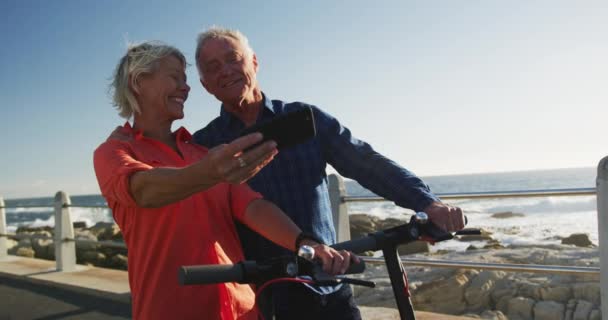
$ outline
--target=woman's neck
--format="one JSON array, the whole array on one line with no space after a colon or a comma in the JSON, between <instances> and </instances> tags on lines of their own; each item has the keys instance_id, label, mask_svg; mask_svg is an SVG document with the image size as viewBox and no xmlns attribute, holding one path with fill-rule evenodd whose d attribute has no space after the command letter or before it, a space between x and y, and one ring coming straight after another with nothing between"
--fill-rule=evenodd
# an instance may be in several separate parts
<instances>
[{"instance_id":1,"label":"woman's neck","mask_svg":"<svg viewBox=\"0 0 608 320\"><path fill-rule=\"evenodd\" d=\"M136 117L135 118L133 124L133 129L142 131L142 132L145 137L157 140L169 146L177 152L179 152L177 149L177 145L175 141L175 138L171 130L171 122L165 123L157 123L149 121Z\"/></svg>"}]
</instances>

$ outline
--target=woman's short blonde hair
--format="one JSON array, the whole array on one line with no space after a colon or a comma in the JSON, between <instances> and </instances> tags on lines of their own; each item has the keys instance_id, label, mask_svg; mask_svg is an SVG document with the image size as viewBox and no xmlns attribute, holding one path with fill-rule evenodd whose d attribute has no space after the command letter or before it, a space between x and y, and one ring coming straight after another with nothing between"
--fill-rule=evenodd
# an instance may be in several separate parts
<instances>
[{"instance_id":1,"label":"woman's short blonde hair","mask_svg":"<svg viewBox=\"0 0 608 320\"><path fill-rule=\"evenodd\" d=\"M178 49L158 41L150 41L137 44L129 45L127 52L120 60L115 70L110 88L114 105L118 110L120 116L128 119L135 113L140 113L141 110L135 97L133 90L137 90L137 85L138 79L141 75L154 73L158 67L158 62L165 57L172 55L182 62L185 68L187 64L185 57Z\"/></svg>"}]
</instances>

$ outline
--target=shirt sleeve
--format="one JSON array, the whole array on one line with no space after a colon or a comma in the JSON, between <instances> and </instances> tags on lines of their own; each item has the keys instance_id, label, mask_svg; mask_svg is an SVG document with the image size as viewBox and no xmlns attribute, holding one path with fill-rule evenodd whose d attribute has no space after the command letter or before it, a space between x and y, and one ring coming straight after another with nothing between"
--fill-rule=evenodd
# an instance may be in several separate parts
<instances>
[{"instance_id":1,"label":"shirt sleeve","mask_svg":"<svg viewBox=\"0 0 608 320\"><path fill-rule=\"evenodd\" d=\"M246 184L230 184L230 197L232 212L233 216L241 222L248 206L252 201L263 198L261 194L254 191Z\"/></svg>"},{"instance_id":2,"label":"shirt sleeve","mask_svg":"<svg viewBox=\"0 0 608 320\"><path fill-rule=\"evenodd\" d=\"M397 205L417 211L421 211L432 202L439 200L425 183L413 173L375 151L369 144L352 136L350 130L342 125L338 120L318 108L313 107L315 118L324 156L328 162L342 175L355 180L364 187L378 195L392 201Z\"/></svg>"},{"instance_id":3,"label":"shirt sleeve","mask_svg":"<svg viewBox=\"0 0 608 320\"><path fill-rule=\"evenodd\" d=\"M135 159L131 153L127 144L121 142L109 141L104 143L94 151L94 163L95 171L102 195L109 201L115 201L126 206L138 206L130 193L130 176L136 172L153 169L150 165L146 164Z\"/></svg>"}]
</instances>

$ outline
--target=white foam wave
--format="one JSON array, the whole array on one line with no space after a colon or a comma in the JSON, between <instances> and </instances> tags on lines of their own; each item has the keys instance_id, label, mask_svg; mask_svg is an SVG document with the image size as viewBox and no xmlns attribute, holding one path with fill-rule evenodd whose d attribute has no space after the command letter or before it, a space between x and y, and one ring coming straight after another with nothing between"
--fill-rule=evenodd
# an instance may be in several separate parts
<instances>
[{"instance_id":1,"label":"white foam wave","mask_svg":"<svg viewBox=\"0 0 608 320\"><path fill-rule=\"evenodd\" d=\"M582 197L562 197L480 200L459 200L452 203L461 207L467 215L469 222L469 227L486 229L491 232L493 237L504 245L559 244L563 238L575 233L587 233L594 244L598 244L598 234L596 200L594 196ZM411 211L396 206L388 202L377 202L375 203L355 203L349 204L349 213L366 213L384 219L388 217L407 217ZM433 246L433 250L445 249L462 251L466 249L471 243L464 243L456 241L447 241ZM507 211L524 214L523 215L504 219L492 218L493 213Z\"/></svg>"},{"instance_id":2,"label":"white foam wave","mask_svg":"<svg viewBox=\"0 0 608 320\"><path fill-rule=\"evenodd\" d=\"M12 213L10 214L25 213L52 213L55 209L51 207L37 207L35 208L7 208L6 211L7 214Z\"/></svg>"},{"instance_id":3,"label":"white foam wave","mask_svg":"<svg viewBox=\"0 0 608 320\"><path fill-rule=\"evenodd\" d=\"M581 196L577 197L554 197L534 198L475 200L464 200L451 202L461 207L468 212L481 212L492 213L509 211L513 212L533 214L538 213L562 213L588 211L596 210L597 203L595 196Z\"/></svg>"}]
</instances>

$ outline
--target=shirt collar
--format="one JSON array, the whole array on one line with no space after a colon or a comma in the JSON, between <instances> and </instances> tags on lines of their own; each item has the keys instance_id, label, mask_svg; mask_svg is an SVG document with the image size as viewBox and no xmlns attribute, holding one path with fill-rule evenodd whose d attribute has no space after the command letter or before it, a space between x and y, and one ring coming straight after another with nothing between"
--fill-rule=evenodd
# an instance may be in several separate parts
<instances>
[{"instance_id":1,"label":"shirt collar","mask_svg":"<svg viewBox=\"0 0 608 320\"><path fill-rule=\"evenodd\" d=\"M143 131L139 129L134 129L128 121L127 121L121 129L123 133L132 135L135 140L141 140L144 138ZM173 133L176 138L176 141L189 141L193 139L189 131L182 126L175 131Z\"/></svg>"},{"instance_id":2,"label":"shirt collar","mask_svg":"<svg viewBox=\"0 0 608 320\"><path fill-rule=\"evenodd\" d=\"M242 121L227 111L225 109L222 103L220 114L220 118L221 120L227 128L233 128L237 127L241 130L244 126ZM263 119L266 114L272 115L281 111L275 109L280 107L274 106L271 99L263 92L262 93L263 99L262 108L257 118L256 123Z\"/></svg>"}]
</instances>

